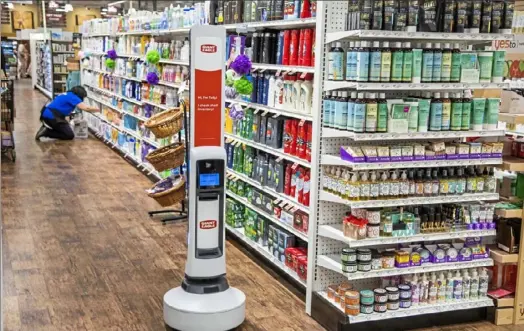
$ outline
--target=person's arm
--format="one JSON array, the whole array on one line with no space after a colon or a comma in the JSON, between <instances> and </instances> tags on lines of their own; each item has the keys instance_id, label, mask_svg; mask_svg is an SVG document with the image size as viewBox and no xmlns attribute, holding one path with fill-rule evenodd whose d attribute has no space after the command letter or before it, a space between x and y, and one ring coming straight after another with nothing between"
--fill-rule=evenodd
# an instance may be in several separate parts
<instances>
[{"instance_id":1,"label":"person's arm","mask_svg":"<svg viewBox=\"0 0 524 331\"><path fill-rule=\"evenodd\" d=\"M88 112L98 112L101 110L97 107L92 107L83 102L80 103L76 105L80 110Z\"/></svg>"}]
</instances>

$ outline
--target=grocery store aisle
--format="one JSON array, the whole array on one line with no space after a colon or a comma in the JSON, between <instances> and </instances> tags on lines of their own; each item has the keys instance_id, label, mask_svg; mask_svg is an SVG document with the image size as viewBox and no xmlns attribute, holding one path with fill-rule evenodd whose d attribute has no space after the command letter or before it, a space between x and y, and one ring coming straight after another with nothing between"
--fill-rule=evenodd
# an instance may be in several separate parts
<instances>
[{"instance_id":1,"label":"grocery store aisle","mask_svg":"<svg viewBox=\"0 0 524 331\"><path fill-rule=\"evenodd\" d=\"M162 225L149 219L146 211L159 208L143 191L152 184L149 180L102 143L94 138L69 142L35 142L34 135L38 127L39 110L46 100L40 93L31 89L29 79L17 84L16 99L17 115L15 127L17 154L16 165L3 161L2 168L4 330L97 330L164 330L162 314L162 296L167 290L180 284L184 273L185 254L185 225ZM248 316L241 330L321 330L320 326L304 313L304 303L237 248L228 243L228 277L231 284L240 288L247 294Z\"/></svg>"}]
</instances>

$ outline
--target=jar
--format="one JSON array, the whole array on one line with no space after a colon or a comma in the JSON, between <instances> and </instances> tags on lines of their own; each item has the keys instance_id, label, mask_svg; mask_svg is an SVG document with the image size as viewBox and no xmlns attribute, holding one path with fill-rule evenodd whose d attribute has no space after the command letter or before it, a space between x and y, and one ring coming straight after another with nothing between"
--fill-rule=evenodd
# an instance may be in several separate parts
<instances>
[{"instance_id":1,"label":"jar","mask_svg":"<svg viewBox=\"0 0 524 331\"><path fill-rule=\"evenodd\" d=\"M335 295L337 292L338 286L336 285L330 285L329 287L328 285L328 289L327 293L328 299L334 300L335 299Z\"/></svg>"},{"instance_id":2,"label":"jar","mask_svg":"<svg viewBox=\"0 0 524 331\"><path fill-rule=\"evenodd\" d=\"M345 296L345 301L346 305L359 305L360 301L360 299L359 301L360 296L359 292L355 291L346 291Z\"/></svg>"},{"instance_id":3,"label":"jar","mask_svg":"<svg viewBox=\"0 0 524 331\"><path fill-rule=\"evenodd\" d=\"M338 290L337 292L339 296L344 296L346 291L348 291L352 289L351 285L349 283L345 282L338 286Z\"/></svg>"},{"instance_id":4,"label":"jar","mask_svg":"<svg viewBox=\"0 0 524 331\"><path fill-rule=\"evenodd\" d=\"M399 285L398 286L400 299L411 299L411 285L401 284Z\"/></svg>"},{"instance_id":5,"label":"jar","mask_svg":"<svg viewBox=\"0 0 524 331\"><path fill-rule=\"evenodd\" d=\"M371 269L371 262L358 262L358 263L357 267L358 271L365 272L369 272Z\"/></svg>"},{"instance_id":6,"label":"jar","mask_svg":"<svg viewBox=\"0 0 524 331\"><path fill-rule=\"evenodd\" d=\"M367 305L361 304L360 307L360 312L364 314L369 314L373 313L374 307L373 309L373 304Z\"/></svg>"},{"instance_id":7,"label":"jar","mask_svg":"<svg viewBox=\"0 0 524 331\"><path fill-rule=\"evenodd\" d=\"M341 309L344 309L346 305L345 300L345 295L340 295L340 302L339 304Z\"/></svg>"},{"instance_id":8,"label":"jar","mask_svg":"<svg viewBox=\"0 0 524 331\"><path fill-rule=\"evenodd\" d=\"M385 237L391 237L393 232L393 222L391 216L392 215L386 215L381 218L380 231L380 236Z\"/></svg>"},{"instance_id":9,"label":"jar","mask_svg":"<svg viewBox=\"0 0 524 331\"><path fill-rule=\"evenodd\" d=\"M380 225L376 225L368 224L367 227L367 238L378 238L380 234Z\"/></svg>"},{"instance_id":10,"label":"jar","mask_svg":"<svg viewBox=\"0 0 524 331\"><path fill-rule=\"evenodd\" d=\"M341 258L342 262L356 262L357 257L356 252L356 250L352 248L343 248L342 250L342 254Z\"/></svg>"},{"instance_id":11,"label":"jar","mask_svg":"<svg viewBox=\"0 0 524 331\"><path fill-rule=\"evenodd\" d=\"M375 225L380 225L381 210L380 209L378 210L367 210L366 213L366 217L368 221L368 224Z\"/></svg>"},{"instance_id":12,"label":"jar","mask_svg":"<svg viewBox=\"0 0 524 331\"><path fill-rule=\"evenodd\" d=\"M334 299L335 299L335 303L339 304L340 302L340 295L337 293L336 292Z\"/></svg>"},{"instance_id":13,"label":"jar","mask_svg":"<svg viewBox=\"0 0 524 331\"><path fill-rule=\"evenodd\" d=\"M392 287L387 287L385 288L387 292L388 296L388 301L398 301L399 299L399 289L396 287L390 286Z\"/></svg>"},{"instance_id":14,"label":"jar","mask_svg":"<svg viewBox=\"0 0 524 331\"><path fill-rule=\"evenodd\" d=\"M360 303L363 305L373 305L374 301L374 295L373 291L369 290L361 290L360 293Z\"/></svg>"},{"instance_id":15,"label":"jar","mask_svg":"<svg viewBox=\"0 0 524 331\"><path fill-rule=\"evenodd\" d=\"M357 249L357 260L360 262L371 262L372 257L371 250L366 248L361 248Z\"/></svg>"},{"instance_id":16,"label":"jar","mask_svg":"<svg viewBox=\"0 0 524 331\"><path fill-rule=\"evenodd\" d=\"M396 251L395 254L395 266L398 268L409 267L410 265L410 255L408 252L404 251Z\"/></svg>"},{"instance_id":17,"label":"jar","mask_svg":"<svg viewBox=\"0 0 524 331\"><path fill-rule=\"evenodd\" d=\"M402 299L404 300L400 300L400 308L410 308L411 306L411 299Z\"/></svg>"},{"instance_id":18,"label":"jar","mask_svg":"<svg viewBox=\"0 0 524 331\"><path fill-rule=\"evenodd\" d=\"M342 262L342 271L345 273L355 273L357 270L357 263L355 262Z\"/></svg>"},{"instance_id":19,"label":"jar","mask_svg":"<svg viewBox=\"0 0 524 331\"><path fill-rule=\"evenodd\" d=\"M379 253L374 253L373 255L372 253L371 269L374 270L380 270L382 267L382 258Z\"/></svg>"},{"instance_id":20,"label":"jar","mask_svg":"<svg viewBox=\"0 0 524 331\"><path fill-rule=\"evenodd\" d=\"M355 316L359 315L360 311L360 306L358 305L346 305L345 310L346 315Z\"/></svg>"},{"instance_id":21,"label":"jar","mask_svg":"<svg viewBox=\"0 0 524 331\"><path fill-rule=\"evenodd\" d=\"M397 301L388 301L387 305L387 309L390 310L398 310L399 308L399 300L395 300Z\"/></svg>"},{"instance_id":22,"label":"jar","mask_svg":"<svg viewBox=\"0 0 524 331\"><path fill-rule=\"evenodd\" d=\"M380 303L386 303L388 298L387 292L386 290L381 288L378 288L374 290L374 301Z\"/></svg>"},{"instance_id":23,"label":"jar","mask_svg":"<svg viewBox=\"0 0 524 331\"><path fill-rule=\"evenodd\" d=\"M382 256L382 268L385 269L390 269L395 267L395 253L393 252L384 252Z\"/></svg>"},{"instance_id":24,"label":"jar","mask_svg":"<svg viewBox=\"0 0 524 331\"><path fill-rule=\"evenodd\" d=\"M387 311L387 303L375 303L374 306L374 311L378 313L383 313Z\"/></svg>"}]
</instances>

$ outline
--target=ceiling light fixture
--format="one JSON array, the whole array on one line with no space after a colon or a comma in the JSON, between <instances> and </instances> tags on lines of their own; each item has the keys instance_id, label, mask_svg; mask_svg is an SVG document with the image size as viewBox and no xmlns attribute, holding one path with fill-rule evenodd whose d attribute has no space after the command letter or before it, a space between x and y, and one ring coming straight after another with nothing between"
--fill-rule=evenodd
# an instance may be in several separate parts
<instances>
[{"instance_id":1,"label":"ceiling light fixture","mask_svg":"<svg viewBox=\"0 0 524 331\"><path fill-rule=\"evenodd\" d=\"M117 4L125 3L126 1L124 0L122 1L118 1L111 3L108 4L108 7L113 6Z\"/></svg>"},{"instance_id":2,"label":"ceiling light fixture","mask_svg":"<svg viewBox=\"0 0 524 331\"><path fill-rule=\"evenodd\" d=\"M70 4L66 4L64 8L66 12L69 12L74 10L72 5Z\"/></svg>"},{"instance_id":3,"label":"ceiling light fixture","mask_svg":"<svg viewBox=\"0 0 524 331\"><path fill-rule=\"evenodd\" d=\"M8 4L7 2L7 8L9 9L13 9L14 8L14 4L9 2Z\"/></svg>"}]
</instances>

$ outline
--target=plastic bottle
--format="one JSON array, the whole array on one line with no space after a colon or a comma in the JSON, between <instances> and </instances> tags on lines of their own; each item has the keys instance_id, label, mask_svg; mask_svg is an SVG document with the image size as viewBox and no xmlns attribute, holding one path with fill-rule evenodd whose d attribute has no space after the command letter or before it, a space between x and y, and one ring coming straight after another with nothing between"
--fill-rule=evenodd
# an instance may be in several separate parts
<instances>
[{"instance_id":1,"label":"plastic bottle","mask_svg":"<svg viewBox=\"0 0 524 331\"><path fill-rule=\"evenodd\" d=\"M380 42L378 41L374 41L371 50L370 48L369 81L374 82L379 82L381 78L380 73L381 75L381 66L382 52L380 46Z\"/></svg>"},{"instance_id":2,"label":"plastic bottle","mask_svg":"<svg viewBox=\"0 0 524 331\"><path fill-rule=\"evenodd\" d=\"M354 129L354 125L353 123L354 119L355 101L355 100L357 96L357 92L351 92L350 98L348 100L348 104L347 109L348 107L347 121L346 130L351 131L355 130Z\"/></svg>"},{"instance_id":3,"label":"plastic bottle","mask_svg":"<svg viewBox=\"0 0 524 331\"><path fill-rule=\"evenodd\" d=\"M450 129L451 115L451 101L449 97L449 93L444 91L443 95L442 104L442 123L441 130L444 131L449 131Z\"/></svg>"},{"instance_id":4,"label":"plastic bottle","mask_svg":"<svg viewBox=\"0 0 524 331\"><path fill-rule=\"evenodd\" d=\"M446 302L449 302L453 301L454 282L455 280L453 276L451 271L448 271L446 282Z\"/></svg>"},{"instance_id":5,"label":"plastic bottle","mask_svg":"<svg viewBox=\"0 0 524 331\"><path fill-rule=\"evenodd\" d=\"M405 170L403 172L402 170L401 176L399 181L400 183L400 197L408 197L409 195L410 182L409 182L407 174Z\"/></svg>"},{"instance_id":6,"label":"plastic bottle","mask_svg":"<svg viewBox=\"0 0 524 331\"><path fill-rule=\"evenodd\" d=\"M490 169L489 167L489 174L485 179L485 192L491 193L495 193L497 188L497 180L494 176L494 170L492 166Z\"/></svg>"},{"instance_id":7,"label":"plastic bottle","mask_svg":"<svg viewBox=\"0 0 524 331\"><path fill-rule=\"evenodd\" d=\"M363 172L360 177L360 199L363 200L369 200L371 195L370 191L371 189L371 184L369 180L369 177L367 172Z\"/></svg>"},{"instance_id":8,"label":"plastic bottle","mask_svg":"<svg viewBox=\"0 0 524 331\"><path fill-rule=\"evenodd\" d=\"M423 48L422 70L422 77L421 82L426 83L432 82L433 71L434 55L434 54L431 43L426 43L424 49Z\"/></svg>"},{"instance_id":9,"label":"plastic bottle","mask_svg":"<svg viewBox=\"0 0 524 331\"><path fill-rule=\"evenodd\" d=\"M370 181L370 198L373 200L375 200L379 198L380 192L380 183L378 182L376 172L372 171L374 172L371 172Z\"/></svg>"},{"instance_id":10,"label":"plastic bottle","mask_svg":"<svg viewBox=\"0 0 524 331\"><path fill-rule=\"evenodd\" d=\"M402 78L402 82L411 82L412 80L413 64L413 53L410 42L405 42L403 45L403 61Z\"/></svg>"},{"instance_id":11,"label":"plastic bottle","mask_svg":"<svg viewBox=\"0 0 524 331\"><path fill-rule=\"evenodd\" d=\"M307 114L311 114L312 96L313 85L311 79L307 79L310 77L306 77L306 79L301 83L300 88L301 93L300 94L300 105L299 110Z\"/></svg>"},{"instance_id":12,"label":"plastic bottle","mask_svg":"<svg viewBox=\"0 0 524 331\"><path fill-rule=\"evenodd\" d=\"M291 108L297 110L295 111L300 111L299 107L300 101L301 88L302 80L296 79L293 83L292 87L292 91L290 99ZM340 93L339 96L340 98Z\"/></svg>"},{"instance_id":13,"label":"plastic bottle","mask_svg":"<svg viewBox=\"0 0 524 331\"><path fill-rule=\"evenodd\" d=\"M446 279L444 274L445 273L441 271L439 275L439 278L437 282L437 302L440 303L444 303L446 300Z\"/></svg>"},{"instance_id":14,"label":"plastic bottle","mask_svg":"<svg viewBox=\"0 0 524 331\"><path fill-rule=\"evenodd\" d=\"M451 44L449 43L445 43L444 45L444 49L442 53L441 76L441 81L444 82L449 82L451 78L452 55Z\"/></svg>"},{"instance_id":15,"label":"plastic bottle","mask_svg":"<svg viewBox=\"0 0 524 331\"><path fill-rule=\"evenodd\" d=\"M388 128L388 111L387 102L385 97L385 93L379 93L379 98L377 102L378 111L377 128L376 132L387 132Z\"/></svg>"},{"instance_id":16,"label":"plastic bottle","mask_svg":"<svg viewBox=\"0 0 524 331\"><path fill-rule=\"evenodd\" d=\"M267 106L270 107L275 107L275 90L276 80L275 76L271 75L268 82L269 85L268 90L268 96L267 101L268 99Z\"/></svg>"},{"instance_id":17,"label":"plastic bottle","mask_svg":"<svg viewBox=\"0 0 524 331\"><path fill-rule=\"evenodd\" d=\"M457 171L456 189L456 193L457 195L461 195L465 193L466 192L467 180L465 176L464 170L463 168L459 168Z\"/></svg>"},{"instance_id":18,"label":"plastic bottle","mask_svg":"<svg viewBox=\"0 0 524 331\"><path fill-rule=\"evenodd\" d=\"M430 112L430 117L429 130L432 131L440 131L442 127L443 106L443 102L440 98L440 94L439 92L435 92L433 96L433 99L431 103Z\"/></svg>"},{"instance_id":19,"label":"plastic bottle","mask_svg":"<svg viewBox=\"0 0 524 331\"><path fill-rule=\"evenodd\" d=\"M383 82L389 82L390 80L391 75L392 55L391 50L389 47L389 42L385 41L382 44L381 64L381 68L380 81Z\"/></svg>"},{"instance_id":20,"label":"plastic bottle","mask_svg":"<svg viewBox=\"0 0 524 331\"><path fill-rule=\"evenodd\" d=\"M440 43L435 43L433 49L433 65L432 78L432 82L440 82L441 80L442 68L442 55L443 55Z\"/></svg>"},{"instance_id":21,"label":"plastic bottle","mask_svg":"<svg viewBox=\"0 0 524 331\"><path fill-rule=\"evenodd\" d=\"M366 117L365 122L366 132L376 132L377 130L378 107L378 106L375 93L369 93L368 96L366 104Z\"/></svg>"},{"instance_id":22,"label":"plastic bottle","mask_svg":"<svg viewBox=\"0 0 524 331\"><path fill-rule=\"evenodd\" d=\"M340 93L342 92L334 91L333 90L331 98L330 117L330 127L335 128L335 117L336 103L338 99L338 96L342 94Z\"/></svg>"},{"instance_id":23,"label":"plastic bottle","mask_svg":"<svg viewBox=\"0 0 524 331\"><path fill-rule=\"evenodd\" d=\"M180 60L183 61L189 61L189 56L190 50L189 41L186 37L186 40L184 40L184 44L181 49Z\"/></svg>"},{"instance_id":24,"label":"plastic bottle","mask_svg":"<svg viewBox=\"0 0 524 331\"><path fill-rule=\"evenodd\" d=\"M476 175L476 193L480 193L484 192L485 186L485 177L484 177L481 169L479 168L481 167L476 167L474 171L475 171Z\"/></svg>"},{"instance_id":25,"label":"plastic bottle","mask_svg":"<svg viewBox=\"0 0 524 331\"><path fill-rule=\"evenodd\" d=\"M451 108L451 130L454 131L460 131L462 127L463 109L463 104L461 96L461 93L456 93L455 92L454 97L451 101L452 101Z\"/></svg>"},{"instance_id":26,"label":"plastic bottle","mask_svg":"<svg viewBox=\"0 0 524 331\"><path fill-rule=\"evenodd\" d=\"M322 119L324 128L325 127L329 127L331 126L330 121L331 123L331 101L330 96L331 98L331 92L327 90L324 94L323 103L323 108L322 106L323 112L323 117Z\"/></svg>"},{"instance_id":27,"label":"plastic bottle","mask_svg":"<svg viewBox=\"0 0 524 331\"><path fill-rule=\"evenodd\" d=\"M466 300L469 300L470 296L471 286L471 277L470 277L468 272L467 269L463 271L462 279L463 283L463 289L462 298Z\"/></svg>"},{"instance_id":28,"label":"plastic bottle","mask_svg":"<svg viewBox=\"0 0 524 331\"><path fill-rule=\"evenodd\" d=\"M389 198L390 194L390 182L388 176L387 171L384 171L381 176L380 186L379 197L381 199L385 199Z\"/></svg>"},{"instance_id":29,"label":"plastic bottle","mask_svg":"<svg viewBox=\"0 0 524 331\"><path fill-rule=\"evenodd\" d=\"M431 304L435 304L437 301L437 294L438 288L437 279L435 273L431 273L431 277L429 282L428 293L428 303Z\"/></svg>"},{"instance_id":30,"label":"plastic bottle","mask_svg":"<svg viewBox=\"0 0 524 331\"><path fill-rule=\"evenodd\" d=\"M389 194L390 198L397 199L400 197L400 182L398 178L398 175L396 171L392 171L390 179L390 190Z\"/></svg>"},{"instance_id":31,"label":"plastic bottle","mask_svg":"<svg viewBox=\"0 0 524 331\"><path fill-rule=\"evenodd\" d=\"M472 271L470 285L470 299L472 299L473 300L478 298L479 296L479 277L478 273L476 269L473 269Z\"/></svg>"},{"instance_id":32,"label":"plastic bottle","mask_svg":"<svg viewBox=\"0 0 524 331\"><path fill-rule=\"evenodd\" d=\"M448 194L452 195L456 194L456 183L455 170L452 166L448 171Z\"/></svg>"},{"instance_id":33,"label":"plastic bottle","mask_svg":"<svg viewBox=\"0 0 524 331\"><path fill-rule=\"evenodd\" d=\"M351 177L351 182L349 200L356 201L360 199L360 186L358 180L358 173L356 172L354 172Z\"/></svg>"},{"instance_id":34,"label":"plastic bottle","mask_svg":"<svg viewBox=\"0 0 524 331\"><path fill-rule=\"evenodd\" d=\"M341 91L343 92L339 92L338 97L335 101L334 99L335 110L333 119L334 123L334 128L339 129L345 129L347 121L347 91ZM343 119L344 117L345 121L344 123ZM341 126L344 125L343 127Z\"/></svg>"},{"instance_id":35,"label":"plastic bottle","mask_svg":"<svg viewBox=\"0 0 524 331\"><path fill-rule=\"evenodd\" d=\"M396 42L393 44L392 53L391 76L391 81L394 82L401 82L402 80L403 61L404 53L402 47L402 43L400 42Z\"/></svg>"},{"instance_id":36,"label":"plastic bottle","mask_svg":"<svg viewBox=\"0 0 524 331\"><path fill-rule=\"evenodd\" d=\"M349 47L346 54L346 80L349 81L354 81L356 80L357 58L357 53L354 40L349 43ZM360 47L360 43L361 42L356 42L359 44L358 47Z\"/></svg>"},{"instance_id":37,"label":"plastic bottle","mask_svg":"<svg viewBox=\"0 0 524 331\"><path fill-rule=\"evenodd\" d=\"M341 42L332 43L332 46L328 54L328 59L329 63L328 70L328 80L340 81L345 79L345 68L344 57L345 53L342 47Z\"/></svg>"},{"instance_id":38,"label":"plastic bottle","mask_svg":"<svg viewBox=\"0 0 524 331\"><path fill-rule=\"evenodd\" d=\"M369 78L369 42L365 41L361 41L361 46L357 52L357 81L362 82L367 82Z\"/></svg>"},{"instance_id":39,"label":"plastic bottle","mask_svg":"<svg viewBox=\"0 0 524 331\"><path fill-rule=\"evenodd\" d=\"M461 76L461 57L460 44L458 43L454 43L453 46L452 54L451 69L450 78L450 82L460 82Z\"/></svg>"},{"instance_id":40,"label":"plastic bottle","mask_svg":"<svg viewBox=\"0 0 524 331\"><path fill-rule=\"evenodd\" d=\"M456 300L460 300L462 299L463 289L463 282L462 277L460 274L459 270L457 270L454 277L453 295L453 299Z\"/></svg>"},{"instance_id":41,"label":"plastic bottle","mask_svg":"<svg viewBox=\"0 0 524 331\"><path fill-rule=\"evenodd\" d=\"M463 102L462 109L462 113L461 130L465 131L470 130L471 118L472 105L471 92L469 91L465 91L463 95L462 104Z\"/></svg>"},{"instance_id":42,"label":"plastic bottle","mask_svg":"<svg viewBox=\"0 0 524 331\"><path fill-rule=\"evenodd\" d=\"M412 295L411 296L412 306L416 306L419 305L420 299L420 286L417 274L415 274L412 279L410 283L411 287L411 291Z\"/></svg>"},{"instance_id":43,"label":"plastic bottle","mask_svg":"<svg viewBox=\"0 0 524 331\"><path fill-rule=\"evenodd\" d=\"M429 282L426 275L427 274L423 274L422 279L420 283L420 304L423 305L428 303L429 295Z\"/></svg>"},{"instance_id":44,"label":"plastic bottle","mask_svg":"<svg viewBox=\"0 0 524 331\"><path fill-rule=\"evenodd\" d=\"M354 119L353 124L354 132L365 132L366 106L366 102L364 98L365 94L363 93L358 93L357 95L357 99L355 100L354 113Z\"/></svg>"}]
</instances>

